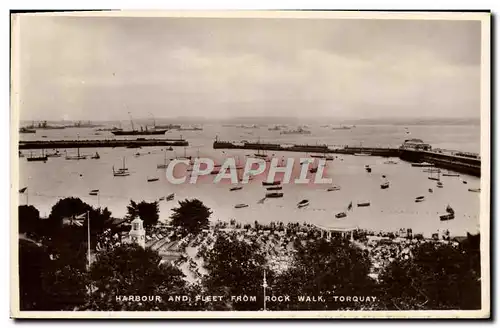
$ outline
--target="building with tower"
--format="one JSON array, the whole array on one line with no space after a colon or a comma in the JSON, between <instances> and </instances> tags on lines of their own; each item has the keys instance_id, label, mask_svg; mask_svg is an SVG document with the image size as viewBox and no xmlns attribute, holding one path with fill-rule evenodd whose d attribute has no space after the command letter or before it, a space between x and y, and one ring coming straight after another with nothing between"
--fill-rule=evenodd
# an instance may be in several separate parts
<instances>
[{"instance_id":1,"label":"building with tower","mask_svg":"<svg viewBox=\"0 0 500 328\"><path fill-rule=\"evenodd\" d=\"M145 248L145 231L143 225L143 221L139 218L135 218L131 223L131 229L129 233L129 243L134 243L144 248Z\"/></svg>"}]
</instances>

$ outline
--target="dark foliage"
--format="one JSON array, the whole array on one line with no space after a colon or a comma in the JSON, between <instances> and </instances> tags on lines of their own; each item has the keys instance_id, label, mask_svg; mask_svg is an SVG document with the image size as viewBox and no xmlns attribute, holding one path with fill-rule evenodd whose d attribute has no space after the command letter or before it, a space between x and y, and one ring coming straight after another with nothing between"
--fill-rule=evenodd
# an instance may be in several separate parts
<instances>
[{"instance_id":1,"label":"dark foliage","mask_svg":"<svg viewBox=\"0 0 500 328\"><path fill-rule=\"evenodd\" d=\"M209 208L204 205L200 200L196 199L191 200L187 199L183 201L179 201L179 207L174 208L171 217L171 224L181 228L184 234L190 233L195 234L199 233L203 229L208 228L209 222L209 218L212 213Z\"/></svg>"},{"instance_id":2,"label":"dark foliage","mask_svg":"<svg viewBox=\"0 0 500 328\"><path fill-rule=\"evenodd\" d=\"M150 227L156 225L159 219L159 206L157 201L153 202L149 202L143 201L136 203L135 201L131 200L129 205L127 207L128 216L130 219L134 219L138 217L143 221L145 227Z\"/></svg>"}]
</instances>

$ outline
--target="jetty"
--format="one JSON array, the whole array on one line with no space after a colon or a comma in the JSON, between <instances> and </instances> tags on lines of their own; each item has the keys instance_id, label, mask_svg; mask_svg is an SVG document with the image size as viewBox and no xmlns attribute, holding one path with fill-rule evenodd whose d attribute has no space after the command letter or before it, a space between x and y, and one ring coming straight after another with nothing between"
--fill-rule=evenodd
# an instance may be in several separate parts
<instances>
[{"instance_id":1,"label":"jetty","mask_svg":"<svg viewBox=\"0 0 500 328\"><path fill-rule=\"evenodd\" d=\"M479 155L475 154L437 150L432 150L430 146L422 147L411 147L405 142L401 147L352 147L348 146L338 147L331 147L327 145L287 144L252 142L239 142L223 141L216 139L213 144L213 149L232 149L255 150L280 151L312 153L352 155L358 155L360 154L372 156L391 157L397 157L405 161L415 163L425 162L434 164L437 167L443 168L479 177L481 174L481 160Z\"/></svg>"},{"instance_id":2,"label":"jetty","mask_svg":"<svg viewBox=\"0 0 500 328\"><path fill-rule=\"evenodd\" d=\"M185 147L190 145L185 139L161 139L139 138L134 139L118 139L84 140L80 139L76 140L47 140L25 141L19 141L19 150L32 149L45 149L68 148L94 148L113 147L111 148L120 147L149 147L162 146Z\"/></svg>"}]
</instances>

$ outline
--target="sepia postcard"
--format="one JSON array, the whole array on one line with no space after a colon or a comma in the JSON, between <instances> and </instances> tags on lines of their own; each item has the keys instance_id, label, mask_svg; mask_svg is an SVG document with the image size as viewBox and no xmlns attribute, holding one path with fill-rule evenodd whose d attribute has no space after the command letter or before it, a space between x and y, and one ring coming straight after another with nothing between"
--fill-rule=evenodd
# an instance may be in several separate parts
<instances>
[{"instance_id":1,"label":"sepia postcard","mask_svg":"<svg viewBox=\"0 0 500 328\"><path fill-rule=\"evenodd\" d=\"M52 12L11 14L11 318L490 318L490 12L189 11Z\"/></svg>"}]
</instances>

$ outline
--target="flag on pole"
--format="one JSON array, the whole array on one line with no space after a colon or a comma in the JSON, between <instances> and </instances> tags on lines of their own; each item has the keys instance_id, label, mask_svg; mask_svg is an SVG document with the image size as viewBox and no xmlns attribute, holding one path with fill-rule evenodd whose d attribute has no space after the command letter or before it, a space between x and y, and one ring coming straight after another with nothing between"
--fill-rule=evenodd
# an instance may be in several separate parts
<instances>
[{"instance_id":1,"label":"flag on pole","mask_svg":"<svg viewBox=\"0 0 500 328\"><path fill-rule=\"evenodd\" d=\"M64 224L74 225L75 226L82 227L85 221L85 220L87 213L83 213L83 214L69 218L64 218L63 221Z\"/></svg>"},{"instance_id":2,"label":"flag on pole","mask_svg":"<svg viewBox=\"0 0 500 328\"><path fill-rule=\"evenodd\" d=\"M29 187L25 187L21 189L20 188L19 193L24 193L27 189Z\"/></svg>"}]
</instances>

